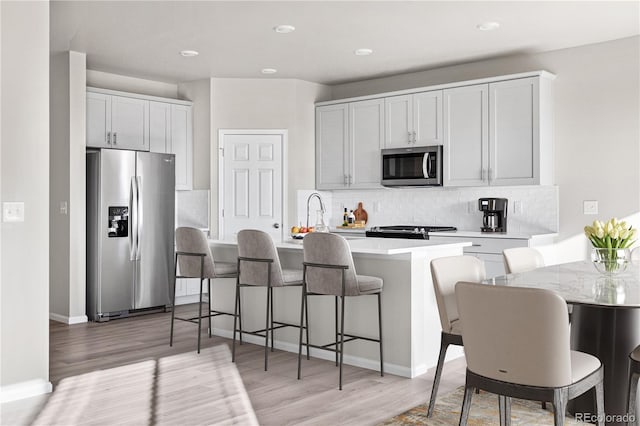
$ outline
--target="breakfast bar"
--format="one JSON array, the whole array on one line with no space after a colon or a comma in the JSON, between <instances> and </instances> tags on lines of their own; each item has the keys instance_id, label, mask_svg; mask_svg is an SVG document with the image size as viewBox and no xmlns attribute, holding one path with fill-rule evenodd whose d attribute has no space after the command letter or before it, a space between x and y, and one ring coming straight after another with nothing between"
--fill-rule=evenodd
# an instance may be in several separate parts
<instances>
[{"instance_id":1,"label":"breakfast bar","mask_svg":"<svg viewBox=\"0 0 640 426\"><path fill-rule=\"evenodd\" d=\"M442 243L423 240L358 238L348 240L358 274L381 277L384 281L382 296L382 313L384 348L384 366L386 372L410 378L423 374L437 363L441 329L429 266L431 259L446 256L462 255L464 247L471 246L469 242ZM345 319L345 332L377 338L377 306L375 297L347 298L346 303L354 307ZM320 345L334 340L334 297L315 297L310 303L309 310L311 343ZM284 288L274 293L274 320L296 324L300 321L301 288ZM265 289L253 289L242 296L243 329L256 330L264 327ZM356 341L345 344L344 363L379 370L379 356L377 344L364 341ZM219 279L212 285L213 309L233 311L236 279ZM276 243L283 268L302 269L303 253L303 241L285 240ZM234 261L237 257L237 242L228 240L209 240L214 259L222 261ZM279 349L298 353L298 330L284 328L275 332L275 346ZM219 317L214 320L213 334L232 338L232 319ZM311 356L331 360L336 359L332 351L312 349ZM264 338L244 334L245 341L263 345ZM461 348L450 348L448 359L462 356Z\"/></svg>"}]
</instances>

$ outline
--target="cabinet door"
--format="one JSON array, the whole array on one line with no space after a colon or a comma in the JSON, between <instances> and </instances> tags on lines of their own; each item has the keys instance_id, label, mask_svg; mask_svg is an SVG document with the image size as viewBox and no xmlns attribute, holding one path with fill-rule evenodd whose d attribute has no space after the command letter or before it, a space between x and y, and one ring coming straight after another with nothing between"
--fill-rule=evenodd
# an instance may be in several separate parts
<instances>
[{"instance_id":1,"label":"cabinet door","mask_svg":"<svg viewBox=\"0 0 640 426\"><path fill-rule=\"evenodd\" d=\"M190 106L171 104L171 146L170 150L175 156L176 190L191 190L193 186L193 155L192 126L192 110Z\"/></svg>"},{"instance_id":2,"label":"cabinet door","mask_svg":"<svg viewBox=\"0 0 640 426\"><path fill-rule=\"evenodd\" d=\"M414 144L413 125L413 110L412 95L397 96L389 97L384 99L385 107L385 118L384 125L385 129L384 148L393 148L411 146Z\"/></svg>"},{"instance_id":3,"label":"cabinet door","mask_svg":"<svg viewBox=\"0 0 640 426\"><path fill-rule=\"evenodd\" d=\"M86 130L86 145L92 147L103 147L107 148L111 147L110 133L111 129L111 96L99 93L87 92L86 97L86 110L87 115Z\"/></svg>"},{"instance_id":4,"label":"cabinet door","mask_svg":"<svg viewBox=\"0 0 640 426\"><path fill-rule=\"evenodd\" d=\"M444 148L443 169L445 186L474 186L487 185L488 179L488 84L468 86L444 90Z\"/></svg>"},{"instance_id":5,"label":"cabinet door","mask_svg":"<svg viewBox=\"0 0 640 426\"><path fill-rule=\"evenodd\" d=\"M489 84L490 107L489 148L490 159L489 170L490 185L523 185L539 183L540 158L539 131L539 99L538 78L525 78Z\"/></svg>"},{"instance_id":6,"label":"cabinet door","mask_svg":"<svg viewBox=\"0 0 640 426\"><path fill-rule=\"evenodd\" d=\"M164 153L171 153L171 104L161 102L149 101L149 146L151 152Z\"/></svg>"},{"instance_id":7,"label":"cabinet door","mask_svg":"<svg viewBox=\"0 0 640 426\"><path fill-rule=\"evenodd\" d=\"M384 132L384 101L380 99L367 101L353 102L349 104L350 165L351 170L348 174L350 188L377 188L381 186L381 155L380 150L383 144Z\"/></svg>"},{"instance_id":8,"label":"cabinet door","mask_svg":"<svg viewBox=\"0 0 640 426\"><path fill-rule=\"evenodd\" d=\"M149 151L148 115L149 101L145 100L118 96L111 96L111 115L112 145L113 148Z\"/></svg>"},{"instance_id":9,"label":"cabinet door","mask_svg":"<svg viewBox=\"0 0 640 426\"><path fill-rule=\"evenodd\" d=\"M343 104L316 107L316 189L342 189L348 186L348 129L348 104Z\"/></svg>"},{"instance_id":10,"label":"cabinet door","mask_svg":"<svg viewBox=\"0 0 640 426\"><path fill-rule=\"evenodd\" d=\"M442 91L431 91L429 92L418 93L413 95L413 119L414 143L417 145L442 145L443 141Z\"/></svg>"}]
</instances>

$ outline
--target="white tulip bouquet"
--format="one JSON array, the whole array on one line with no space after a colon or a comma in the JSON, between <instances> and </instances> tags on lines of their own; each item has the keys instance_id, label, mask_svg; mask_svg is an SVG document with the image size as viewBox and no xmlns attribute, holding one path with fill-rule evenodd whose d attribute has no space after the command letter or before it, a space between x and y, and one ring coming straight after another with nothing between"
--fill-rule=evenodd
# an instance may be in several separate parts
<instances>
[{"instance_id":1,"label":"white tulip bouquet","mask_svg":"<svg viewBox=\"0 0 640 426\"><path fill-rule=\"evenodd\" d=\"M604 264L606 272L616 272L622 266L626 266L628 254L621 255L621 251L628 252L628 248L634 243L637 235L637 230L633 228L624 221L618 221L615 217L604 223L596 219L591 226L585 226L584 230L585 234L592 244L595 249L591 259L596 263Z\"/></svg>"}]
</instances>

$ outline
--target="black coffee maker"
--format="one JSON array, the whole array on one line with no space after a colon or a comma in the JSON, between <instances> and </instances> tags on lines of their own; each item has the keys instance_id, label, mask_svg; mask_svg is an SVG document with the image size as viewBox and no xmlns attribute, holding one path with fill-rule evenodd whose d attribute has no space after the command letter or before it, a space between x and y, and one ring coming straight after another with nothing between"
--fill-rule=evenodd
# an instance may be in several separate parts
<instances>
[{"instance_id":1,"label":"black coffee maker","mask_svg":"<svg viewBox=\"0 0 640 426\"><path fill-rule=\"evenodd\" d=\"M506 198L480 198L478 201L479 210L484 213L483 220L483 225L481 229L482 232L490 232L507 233L507 223L508 201Z\"/></svg>"}]
</instances>

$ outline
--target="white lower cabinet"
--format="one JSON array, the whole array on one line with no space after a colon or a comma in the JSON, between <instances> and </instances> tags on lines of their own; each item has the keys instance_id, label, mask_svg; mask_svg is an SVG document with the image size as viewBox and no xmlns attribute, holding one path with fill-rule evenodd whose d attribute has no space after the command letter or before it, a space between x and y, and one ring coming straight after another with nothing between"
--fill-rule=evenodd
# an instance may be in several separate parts
<instances>
[{"instance_id":1,"label":"white lower cabinet","mask_svg":"<svg viewBox=\"0 0 640 426\"><path fill-rule=\"evenodd\" d=\"M200 279L195 279L189 278L187 279L184 278L176 280L176 305L179 305L195 303L199 301L199 294ZM207 294L208 292L207 284L206 279L203 283L203 294Z\"/></svg>"},{"instance_id":2,"label":"white lower cabinet","mask_svg":"<svg viewBox=\"0 0 640 426\"><path fill-rule=\"evenodd\" d=\"M506 249L520 247L533 247L552 243L552 237L534 238L523 238L476 237L430 235L430 241L443 242L471 242L472 245L464 248L464 254L474 256L484 261L487 278L505 274L505 271L502 252Z\"/></svg>"}]
</instances>

